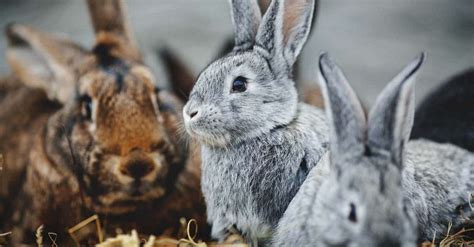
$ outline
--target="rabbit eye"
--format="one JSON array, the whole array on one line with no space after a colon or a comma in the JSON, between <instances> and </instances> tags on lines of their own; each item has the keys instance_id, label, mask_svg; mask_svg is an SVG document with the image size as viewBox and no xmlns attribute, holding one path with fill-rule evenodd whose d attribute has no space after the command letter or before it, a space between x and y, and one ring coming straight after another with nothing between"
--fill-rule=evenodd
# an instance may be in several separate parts
<instances>
[{"instance_id":1,"label":"rabbit eye","mask_svg":"<svg viewBox=\"0 0 474 247\"><path fill-rule=\"evenodd\" d=\"M355 206L352 202L350 205L350 211L348 217L349 221L352 221L350 222L356 223L357 221L356 207Z\"/></svg>"},{"instance_id":2,"label":"rabbit eye","mask_svg":"<svg viewBox=\"0 0 474 247\"><path fill-rule=\"evenodd\" d=\"M232 84L232 92L242 92L246 91L247 87L247 79L241 76L237 76L239 77L235 78Z\"/></svg>"},{"instance_id":3,"label":"rabbit eye","mask_svg":"<svg viewBox=\"0 0 474 247\"><path fill-rule=\"evenodd\" d=\"M81 104L81 114L83 118L87 120L91 120L92 114L92 100L90 96L85 95L80 98Z\"/></svg>"}]
</instances>

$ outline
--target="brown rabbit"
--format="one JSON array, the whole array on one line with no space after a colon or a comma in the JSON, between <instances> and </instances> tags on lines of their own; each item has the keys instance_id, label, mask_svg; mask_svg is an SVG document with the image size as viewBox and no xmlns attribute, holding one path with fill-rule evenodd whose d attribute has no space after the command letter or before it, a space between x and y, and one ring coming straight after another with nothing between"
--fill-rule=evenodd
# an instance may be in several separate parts
<instances>
[{"instance_id":1,"label":"brown rabbit","mask_svg":"<svg viewBox=\"0 0 474 247\"><path fill-rule=\"evenodd\" d=\"M90 51L68 40L21 25L9 25L6 33L9 43L7 50L7 59L13 71L12 76L0 81L0 151L6 160L0 173L0 231L13 230L12 241L19 243L34 243L34 232L41 225L45 225L45 230L58 233L58 243L67 241L66 229L94 214L98 214L102 221L106 233L114 235L117 228L127 231L134 229L143 234L176 234L180 226L179 217L194 218L201 223L205 223L205 210L200 189L199 155L194 144L188 145L180 139L178 131L182 105L179 99L172 94L156 89L153 75L143 63L139 51L126 23L122 1L109 0L99 1L89 0L88 4L96 36L96 46Z\"/></svg>"}]
</instances>

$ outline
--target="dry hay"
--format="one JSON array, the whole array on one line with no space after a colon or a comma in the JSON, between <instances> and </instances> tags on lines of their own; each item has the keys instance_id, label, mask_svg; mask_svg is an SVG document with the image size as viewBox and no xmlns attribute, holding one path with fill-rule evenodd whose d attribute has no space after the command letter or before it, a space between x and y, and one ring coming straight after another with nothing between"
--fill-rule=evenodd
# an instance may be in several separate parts
<instances>
[{"instance_id":1,"label":"dry hay","mask_svg":"<svg viewBox=\"0 0 474 247\"><path fill-rule=\"evenodd\" d=\"M193 218L187 222L186 231L186 237L178 240L170 238L150 236L148 240L144 239L139 239L137 232L134 230L129 234L121 234L113 238L108 239L101 243L96 246L99 247L140 247L141 243L145 247L169 247L173 246L182 247L248 247L248 245L243 243L242 237L234 235L230 236L224 243L216 244L218 243L206 243L195 239L198 232L197 223ZM193 231L195 233L190 233Z\"/></svg>"},{"instance_id":2,"label":"dry hay","mask_svg":"<svg viewBox=\"0 0 474 247\"><path fill-rule=\"evenodd\" d=\"M99 243L103 243L103 234L101 224L98 215L94 215L82 221L76 225L68 229L68 232L76 245L76 246L80 246L79 241L75 235L76 231L77 232L91 223L94 222L96 226L96 232L98 237Z\"/></svg>"},{"instance_id":3,"label":"dry hay","mask_svg":"<svg viewBox=\"0 0 474 247\"><path fill-rule=\"evenodd\" d=\"M3 154L0 153L0 171L4 170L3 169L3 165L4 161Z\"/></svg>"},{"instance_id":4,"label":"dry hay","mask_svg":"<svg viewBox=\"0 0 474 247\"><path fill-rule=\"evenodd\" d=\"M6 245L7 243L6 239L10 234L11 236L12 232L8 232L2 233L0 231L0 246Z\"/></svg>"},{"instance_id":5,"label":"dry hay","mask_svg":"<svg viewBox=\"0 0 474 247\"><path fill-rule=\"evenodd\" d=\"M42 246L43 244L43 237L44 225L42 225L38 227L35 233L36 241L37 246Z\"/></svg>"},{"instance_id":6,"label":"dry hay","mask_svg":"<svg viewBox=\"0 0 474 247\"><path fill-rule=\"evenodd\" d=\"M451 235L452 225L453 224L449 223L447 232L445 237L440 241L439 245L435 245L436 233L431 242L427 241L422 244L422 247L474 247L474 220L468 218L464 216L462 208L461 213L464 219L463 223L471 227L467 228L463 228L455 233ZM468 202L471 211L474 211L474 206L472 202L474 199L474 194L469 194L468 197L469 197Z\"/></svg>"},{"instance_id":7,"label":"dry hay","mask_svg":"<svg viewBox=\"0 0 474 247\"><path fill-rule=\"evenodd\" d=\"M104 242L96 246L99 247L138 247L142 244L143 247L169 247L173 246L180 247L248 247L241 236L237 235L232 235L223 243L218 244L216 243L206 243L199 241L195 242L196 234L192 234L191 233L191 228L195 227L195 233L197 232L196 220L190 220L187 224L186 232L187 238L183 238L178 240L169 238L150 236L148 240L144 239L140 240L136 231L132 231L131 235L119 235L114 238L108 239ZM473 235L469 236L468 233L474 233L474 228L465 229L464 228L454 234L450 235L452 225L448 225L448 231L445 238L437 245L435 243L435 235L432 241L427 241L421 244L421 247L474 247L474 242Z\"/></svg>"},{"instance_id":8,"label":"dry hay","mask_svg":"<svg viewBox=\"0 0 474 247\"><path fill-rule=\"evenodd\" d=\"M44 225L42 225L38 227L35 233L36 243L38 247L41 247L45 246L43 239ZM58 247L57 240L58 234L53 232L47 232L47 234L51 243L50 247Z\"/></svg>"},{"instance_id":9,"label":"dry hay","mask_svg":"<svg viewBox=\"0 0 474 247\"><path fill-rule=\"evenodd\" d=\"M454 234L450 235L449 234L449 229L447 236L438 244L440 245L436 245L434 240L430 242L428 241L424 242L421 247L473 247L474 245L474 241L473 237L468 235L468 233L474 233L474 228L468 229L464 228Z\"/></svg>"},{"instance_id":10,"label":"dry hay","mask_svg":"<svg viewBox=\"0 0 474 247\"><path fill-rule=\"evenodd\" d=\"M232 235L223 243L206 243L196 239L197 227L195 219L185 222L186 228L185 230L186 238L174 239L162 236L158 237L152 235L147 239L140 239L137 232L134 230L129 234L120 234L115 237L102 240L103 233L102 233L100 221L96 214L69 229L72 239L76 241L76 245L80 246L75 237L74 233L89 224L95 222L100 243L95 246L100 247L169 247L173 246L176 247L248 247L241 236L237 235ZM452 224L450 224L446 235L437 246L435 243L435 235L432 241L422 242L421 247L474 247L474 228L464 228L451 235ZM43 241L43 235L44 227L40 226L36 231L36 243L38 247L44 246ZM57 234L53 232L48 232L48 236L51 242L51 247L58 247L56 240ZM12 234L12 232L0 233L0 240Z\"/></svg>"}]
</instances>

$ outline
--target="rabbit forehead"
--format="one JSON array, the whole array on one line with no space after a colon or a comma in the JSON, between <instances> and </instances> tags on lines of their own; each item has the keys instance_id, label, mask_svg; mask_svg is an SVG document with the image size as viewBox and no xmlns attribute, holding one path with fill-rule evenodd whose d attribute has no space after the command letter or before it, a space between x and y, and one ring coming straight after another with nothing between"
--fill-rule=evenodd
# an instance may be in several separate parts
<instances>
[{"instance_id":1,"label":"rabbit forehead","mask_svg":"<svg viewBox=\"0 0 474 247\"><path fill-rule=\"evenodd\" d=\"M97 142L101 144L104 148L114 153L123 154L134 148L141 148L147 150L162 139L164 134L160 127L159 117L157 107L157 101L154 88L153 78L145 67L137 65L129 68L125 74L118 75L109 71L98 69L88 73L82 79L79 86L79 93L89 95L93 100L93 117L95 128Z\"/></svg>"},{"instance_id":2,"label":"rabbit forehead","mask_svg":"<svg viewBox=\"0 0 474 247\"><path fill-rule=\"evenodd\" d=\"M145 66L139 65L132 65L124 64L117 67L105 67L99 66L85 74L80 78L78 88L80 94L86 94L92 97L97 98L123 93L136 95L141 94L149 94L154 93L155 87L155 83L154 78L150 71Z\"/></svg>"},{"instance_id":3,"label":"rabbit forehead","mask_svg":"<svg viewBox=\"0 0 474 247\"><path fill-rule=\"evenodd\" d=\"M392 165L382 165L376 160L365 157L347 166L343 171L336 173L338 188L336 192L338 198L343 199L346 205L352 203L363 212L360 216L369 222L366 223L376 222L383 219L388 219L392 220L393 217L399 217L400 211L394 210L403 204L403 200L401 182L401 175L398 169ZM372 215L367 215L368 212Z\"/></svg>"},{"instance_id":4,"label":"rabbit forehead","mask_svg":"<svg viewBox=\"0 0 474 247\"><path fill-rule=\"evenodd\" d=\"M403 199L401 185L397 179L399 173L395 167L382 171L369 167L365 161L363 167L353 163L352 167L342 172L335 183L334 180L326 182L324 190L327 190L327 194L323 198L319 199L328 215L331 220L327 226L329 230L323 232L323 238L331 242L339 242L344 235L344 242L355 244L355 246L376 246L385 239L390 240L393 236L397 236L396 239L410 235L410 232L414 232L414 226L410 225L408 217L403 210L404 199ZM351 210L351 204L354 206L357 223L351 222L348 220ZM335 231L339 232L338 236L334 236ZM381 187L386 186L382 191ZM374 162L373 166L378 166ZM373 241L375 243L368 244Z\"/></svg>"},{"instance_id":5,"label":"rabbit forehead","mask_svg":"<svg viewBox=\"0 0 474 247\"><path fill-rule=\"evenodd\" d=\"M162 134L159 128L158 118L150 98L140 101L124 94L114 96L116 97L99 100L96 115L96 125L97 141L105 148L115 153L124 154L135 148L140 148L146 150L150 150L154 144L163 138Z\"/></svg>"},{"instance_id":6,"label":"rabbit forehead","mask_svg":"<svg viewBox=\"0 0 474 247\"><path fill-rule=\"evenodd\" d=\"M350 161L335 161L345 163L344 169L338 172L339 177L338 178L340 184L351 190L356 192L363 196L362 200L368 199L364 197L371 197L373 193L381 194L390 193L401 190L400 181L401 183L401 174L398 168L386 159L374 157L362 156L361 158Z\"/></svg>"},{"instance_id":7,"label":"rabbit forehead","mask_svg":"<svg viewBox=\"0 0 474 247\"><path fill-rule=\"evenodd\" d=\"M230 80L240 76L246 77L251 80L256 78L257 76L261 77L270 74L269 68L265 60L265 59L253 52L246 52L242 53L236 54L221 58L212 63L204 70L200 74L191 94L197 94L202 97L210 96L214 94L220 95L224 93L230 91Z\"/></svg>"}]
</instances>

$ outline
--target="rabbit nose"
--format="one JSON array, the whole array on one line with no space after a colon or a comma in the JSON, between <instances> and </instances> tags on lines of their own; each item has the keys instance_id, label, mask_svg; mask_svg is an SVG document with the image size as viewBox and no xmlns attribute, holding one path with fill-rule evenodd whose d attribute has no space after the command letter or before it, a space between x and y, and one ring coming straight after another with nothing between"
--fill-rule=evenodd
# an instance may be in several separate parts
<instances>
[{"instance_id":1,"label":"rabbit nose","mask_svg":"<svg viewBox=\"0 0 474 247\"><path fill-rule=\"evenodd\" d=\"M189 115L191 119L197 115L198 113L197 109L196 111L191 112Z\"/></svg>"},{"instance_id":2,"label":"rabbit nose","mask_svg":"<svg viewBox=\"0 0 474 247\"><path fill-rule=\"evenodd\" d=\"M133 178L137 180L138 180L144 177L152 172L154 168L154 164L152 160L151 159L139 158L132 158L120 166L120 172L125 175Z\"/></svg>"},{"instance_id":3,"label":"rabbit nose","mask_svg":"<svg viewBox=\"0 0 474 247\"><path fill-rule=\"evenodd\" d=\"M194 119L196 119L199 115L199 109L198 111L197 107L189 106L187 107L185 107L185 112L184 110L185 116L186 114L189 119L189 120Z\"/></svg>"}]
</instances>

